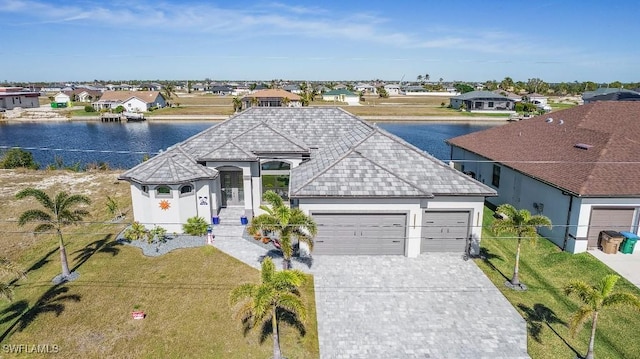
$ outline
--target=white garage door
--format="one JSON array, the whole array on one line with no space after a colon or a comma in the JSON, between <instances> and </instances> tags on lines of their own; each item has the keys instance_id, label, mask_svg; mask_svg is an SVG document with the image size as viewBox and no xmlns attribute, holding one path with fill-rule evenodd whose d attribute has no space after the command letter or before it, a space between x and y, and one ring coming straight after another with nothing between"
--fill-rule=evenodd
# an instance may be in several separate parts
<instances>
[{"instance_id":1,"label":"white garage door","mask_svg":"<svg viewBox=\"0 0 640 359\"><path fill-rule=\"evenodd\" d=\"M635 210L632 208L599 208L595 207L592 208L588 233L588 248L595 248L597 245L599 234L602 230L625 231L629 231L632 229Z\"/></svg>"},{"instance_id":2,"label":"white garage door","mask_svg":"<svg viewBox=\"0 0 640 359\"><path fill-rule=\"evenodd\" d=\"M390 213L318 213L312 215L318 226L318 233L315 239L313 254L340 255L405 255L406 229L406 214Z\"/></svg>"},{"instance_id":3,"label":"white garage door","mask_svg":"<svg viewBox=\"0 0 640 359\"><path fill-rule=\"evenodd\" d=\"M467 211L425 211L423 215L422 226L421 253L438 252L455 252L464 253L469 233L469 221L470 213Z\"/></svg>"}]
</instances>

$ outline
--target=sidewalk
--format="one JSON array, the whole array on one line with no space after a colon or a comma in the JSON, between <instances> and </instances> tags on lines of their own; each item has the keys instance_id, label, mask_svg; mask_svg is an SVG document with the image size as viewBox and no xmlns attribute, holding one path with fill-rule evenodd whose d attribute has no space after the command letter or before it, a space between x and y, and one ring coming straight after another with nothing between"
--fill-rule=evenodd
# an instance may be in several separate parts
<instances>
[{"instance_id":1,"label":"sidewalk","mask_svg":"<svg viewBox=\"0 0 640 359\"><path fill-rule=\"evenodd\" d=\"M595 250L589 250L588 252L622 276L635 285L640 288L640 250L636 250L634 254L623 254L619 252L615 254L607 254L597 249Z\"/></svg>"}]
</instances>

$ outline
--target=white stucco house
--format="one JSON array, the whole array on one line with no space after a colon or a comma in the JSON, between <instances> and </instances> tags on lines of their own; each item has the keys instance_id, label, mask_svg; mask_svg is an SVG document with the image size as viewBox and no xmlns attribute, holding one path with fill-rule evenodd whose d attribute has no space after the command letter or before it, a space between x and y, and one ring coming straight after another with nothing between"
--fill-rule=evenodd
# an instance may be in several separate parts
<instances>
[{"instance_id":1,"label":"white stucco house","mask_svg":"<svg viewBox=\"0 0 640 359\"><path fill-rule=\"evenodd\" d=\"M388 84L383 86L389 96L397 96L403 93L400 85L398 84Z\"/></svg>"},{"instance_id":2,"label":"white stucco house","mask_svg":"<svg viewBox=\"0 0 640 359\"><path fill-rule=\"evenodd\" d=\"M134 112L145 112L155 108L161 108L166 107L167 104L165 99L159 91L105 91L98 101L92 103L92 105L96 110L109 109L115 109L119 106L123 106L125 111Z\"/></svg>"},{"instance_id":3,"label":"white stucco house","mask_svg":"<svg viewBox=\"0 0 640 359\"><path fill-rule=\"evenodd\" d=\"M331 90L323 93L322 96L323 101L336 102L342 102L346 103L350 105L355 105L359 104L360 100L359 94L354 93L345 89L340 89L338 90Z\"/></svg>"},{"instance_id":4,"label":"white stucco house","mask_svg":"<svg viewBox=\"0 0 640 359\"><path fill-rule=\"evenodd\" d=\"M454 138L447 141L452 145L451 160L457 169L470 175L495 189L499 196L487 199L495 205L506 203L549 217L554 225L552 230L541 229L540 233L566 251L577 253L598 246L599 233L603 230L625 231L638 234L640 211L640 143L637 136L640 132L640 102L618 102L604 101L581 106Z\"/></svg>"},{"instance_id":5,"label":"white stucco house","mask_svg":"<svg viewBox=\"0 0 640 359\"><path fill-rule=\"evenodd\" d=\"M58 92L54 97L54 102L59 103L64 103L68 104L71 102L71 98L70 95L62 92Z\"/></svg>"},{"instance_id":6,"label":"white stucco house","mask_svg":"<svg viewBox=\"0 0 640 359\"><path fill-rule=\"evenodd\" d=\"M314 254L336 254L403 255L413 257L425 252L463 252L468 239L477 245L480 238L485 197L496 195L495 190L459 172L405 141L338 108L321 106L296 108L280 107L252 107L168 149L160 154L122 174L119 179L130 182L134 219L150 227L156 225L164 227L170 232L181 232L183 223L195 215L208 219L239 207L248 218L260 214L263 193L268 190L275 190L292 206L299 208L314 218L318 225L318 235L315 239Z\"/></svg>"}]
</instances>

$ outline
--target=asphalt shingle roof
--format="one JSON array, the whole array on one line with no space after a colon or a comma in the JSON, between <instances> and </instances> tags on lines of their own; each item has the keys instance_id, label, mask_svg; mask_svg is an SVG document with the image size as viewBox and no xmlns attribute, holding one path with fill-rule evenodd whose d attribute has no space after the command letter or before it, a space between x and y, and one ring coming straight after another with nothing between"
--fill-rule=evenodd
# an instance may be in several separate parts
<instances>
[{"instance_id":1,"label":"asphalt shingle roof","mask_svg":"<svg viewBox=\"0 0 640 359\"><path fill-rule=\"evenodd\" d=\"M505 165L533 177L580 196L597 197L603 196L618 197L640 196L640 102L624 101L601 101L564 110L450 139L449 143ZM593 146L587 149L577 148L577 143Z\"/></svg>"},{"instance_id":2,"label":"asphalt shingle roof","mask_svg":"<svg viewBox=\"0 0 640 359\"><path fill-rule=\"evenodd\" d=\"M489 91L472 91L456 96L450 98L453 99L467 100L474 99L491 99L512 100L507 97L497 93Z\"/></svg>"},{"instance_id":3,"label":"asphalt shingle roof","mask_svg":"<svg viewBox=\"0 0 640 359\"><path fill-rule=\"evenodd\" d=\"M432 197L436 195L496 195L494 190L453 169L417 148L383 130L369 124L339 108L319 107L288 108L283 107L253 107L184 141L144 163L126 172L120 178L145 183L173 183L201 177L214 178L218 172L197 163L207 161L258 161L261 154L274 153L297 153L301 155L310 155L312 159L291 170L290 195L294 197L323 197L327 196L354 197Z\"/></svg>"}]
</instances>

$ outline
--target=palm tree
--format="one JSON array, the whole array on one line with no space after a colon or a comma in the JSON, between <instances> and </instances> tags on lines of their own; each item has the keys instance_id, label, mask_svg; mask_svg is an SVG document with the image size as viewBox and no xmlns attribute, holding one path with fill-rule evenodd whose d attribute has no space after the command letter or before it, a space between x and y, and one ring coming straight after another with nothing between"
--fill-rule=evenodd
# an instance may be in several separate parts
<instances>
[{"instance_id":1,"label":"palm tree","mask_svg":"<svg viewBox=\"0 0 640 359\"><path fill-rule=\"evenodd\" d=\"M417 80L418 82L422 82L423 77L421 74L417 76Z\"/></svg>"},{"instance_id":2,"label":"palm tree","mask_svg":"<svg viewBox=\"0 0 640 359\"><path fill-rule=\"evenodd\" d=\"M288 270L276 272L272 258L266 257L262 263L261 278L261 284L245 283L232 290L230 294L230 305L235 308L236 315L243 323L247 329L262 327L266 327L271 324L273 339L273 359L281 359L281 351L279 343L278 324L278 314L284 311L294 315L302 321L306 321L306 307L300 296L298 288L305 283L306 277L304 273L298 270Z\"/></svg>"},{"instance_id":3,"label":"palm tree","mask_svg":"<svg viewBox=\"0 0 640 359\"><path fill-rule=\"evenodd\" d=\"M284 204L283 200L278 194L270 190L263 193L263 199L269 204L259 206L265 213L253 218L247 229L248 233L253 234L262 231L268 231L277 233L284 260L283 265L284 270L290 268L290 263L293 252L293 248L292 239L295 238L299 242L305 243L309 247L309 251L313 249L313 238L317 233L317 227L315 221L298 208L292 209Z\"/></svg>"},{"instance_id":4,"label":"palm tree","mask_svg":"<svg viewBox=\"0 0 640 359\"><path fill-rule=\"evenodd\" d=\"M237 97L234 97L232 101L233 105L234 113L236 113L240 110L242 109L242 102L241 98Z\"/></svg>"},{"instance_id":5,"label":"palm tree","mask_svg":"<svg viewBox=\"0 0 640 359\"><path fill-rule=\"evenodd\" d=\"M429 81L430 77L430 76L428 73L424 75L424 81L427 82Z\"/></svg>"},{"instance_id":6,"label":"palm tree","mask_svg":"<svg viewBox=\"0 0 640 359\"><path fill-rule=\"evenodd\" d=\"M35 221L40 222L34 229L35 234L51 230L55 230L58 237L60 254L62 269L62 279L65 280L69 278L70 274L62 231L62 227L71 224L76 224L90 213L85 209L73 209L78 205L88 205L92 202L87 196L81 195L70 195L63 191L58 193L53 199L43 191L35 188L26 188L16 194L16 199L22 199L28 197L33 197L47 210L35 209L28 210L21 214L18 221L18 225L22 226L29 222Z\"/></svg>"},{"instance_id":7,"label":"palm tree","mask_svg":"<svg viewBox=\"0 0 640 359\"><path fill-rule=\"evenodd\" d=\"M167 100L171 100L176 93L175 94L175 89L173 85L174 84L166 84L163 88L163 95L166 99Z\"/></svg>"},{"instance_id":8,"label":"palm tree","mask_svg":"<svg viewBox=\"0 0 640 359\"><path fill-rule=\"evenodd\" d=\"M581 330L585 323L591 318L592 322L591 329L591 333L588 350L585 359L594 359L594 344L597 324L599 313L603 308L610 307L628 305L640 310L640 298L630 293L613 293L613 290L620 277L614 274L604 276L598 285L594 286L588 284L580 280L571 281L564 289L566 295L575 294L584 304L572 316L570 320L570 326L571 334L574 335Z\"/></svg>"},{"instance_id":9,"label":"palm tree","mask_svg":"<svg viewBox=\"0 0 640 359\"><path fill-rule=\"evenodd\" d=\"M26 278L26 273L14 263L6 258L0 257L0 274L5 275L14 275L22 278ZM10 285L4 282L0 282L0 298L4 298L10 301L13 299L13 290Z\"/></svg>"},{"instance_id":10,"label":"palm tree","mask_svg":"<svg viewBox=\"0 0 640 359\"><path fill-rule=\"evenodd\" d=\"M493 231L497 234L510 234L517 235L518 242L517 243L516 255L513 276L510 282L513 287L517 287L524 288L519 281L519 263L522 238L535 240L537 237L537 228L541 226L551 228L552 224L548 217L541 215L532 215L528 210L524 209L518 210L510 204L503 204L496 209L496 213L499 213L505 216L503 219L494 221L492 227Z\"/></svg>"},{"instance_id":11,"label":"palm tree","mask_svg":"<svg viewBox=\"0 0 640 359\"><path fill-rule=\"evenodd\" d=\"M287 97L283 97L281 101L281 106L284 107L288 107L290 103L291 100Z\"/></svg>"},{"instance_id":12,"label":"palm tree","mask_svg":"<svg viewBox=\"0 0 640 359\"><path fill-rule=\"evenodd\" d=\"M260 102L261 101L257 98L259 97L251 97L251 98L250 102L252 107L259 106Z\"/></svg>"}]
</instances>

